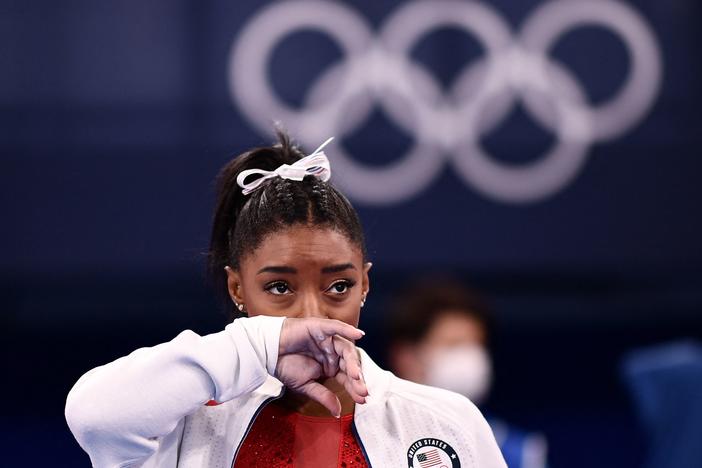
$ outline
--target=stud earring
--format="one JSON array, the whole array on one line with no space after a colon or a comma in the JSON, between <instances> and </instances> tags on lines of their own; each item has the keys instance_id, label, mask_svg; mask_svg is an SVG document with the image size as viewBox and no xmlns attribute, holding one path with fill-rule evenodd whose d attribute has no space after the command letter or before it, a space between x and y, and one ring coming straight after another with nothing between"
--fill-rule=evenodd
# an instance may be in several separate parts
<instances>
[{"instance_id":1,"label":"stud earring","mask_svg":"<svg viewBox=\"0 0 702 468\"><path fill-rule=\"evenodd\" d=\"M361 308L364 307L366 299L366 294L363 294L360 305Z\"/></svg>"}]
</instances>

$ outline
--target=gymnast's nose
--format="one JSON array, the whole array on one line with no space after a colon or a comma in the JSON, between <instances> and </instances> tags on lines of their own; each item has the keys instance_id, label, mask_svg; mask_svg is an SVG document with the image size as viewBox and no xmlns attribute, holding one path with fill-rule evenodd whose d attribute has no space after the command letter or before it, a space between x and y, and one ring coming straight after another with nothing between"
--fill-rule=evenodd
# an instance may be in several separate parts
<instances>
[{"instance_id":1,"label":"gymnast's nose","mask_svg":"<svg viewBox=\"0 0 702 468\"><path fill-rule=\"evenodd\" d=\"M308 291L301 295L299 314L300 317L309 318L328 318L323 299L317 291Z\"/></svg>"}]
</instances>

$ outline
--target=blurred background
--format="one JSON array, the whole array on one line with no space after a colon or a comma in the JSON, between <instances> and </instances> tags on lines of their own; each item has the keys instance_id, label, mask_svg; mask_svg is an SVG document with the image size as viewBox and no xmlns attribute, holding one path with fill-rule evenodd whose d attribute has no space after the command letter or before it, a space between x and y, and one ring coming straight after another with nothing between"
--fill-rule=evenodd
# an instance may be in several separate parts
<instances>
[{"instance_id":1,"label":"blurred background","mask_svg":"<svg viewBox=\"0 0 702 468\"><path fill-rule=\"evenodd\" d=\"M494 314L491 347L495 379L483 409L547 440L550 467L702 466L692 435L702 430L700 378L654 379L668 401L660 404L655 392L640 393L636 377L651 367L640 360L666 366L651 347L682 341L685 359L699 359L698 341L702 336L702 183L702 133L701 6L694 0L588 1L498 0L488 3L354 0L346 2L172 1L1 1L0 6L0 313L3 382L0 444L5 466L89 466L89 461L69 432L62 416L66 393L83 372L138 348L169 340L186 327L203 334L220 330L225 320L203 278L216 172L231 157L255 145L270 143L272 122L279 119L309 152L329 136L337 136L329 150L335 180L350 195L364 222L373 266L371 293L360 324L369 333L362 346L388 366L383 332L389 304L418 278L451 276L481 292Z\"/></svg>"}]
</instances>

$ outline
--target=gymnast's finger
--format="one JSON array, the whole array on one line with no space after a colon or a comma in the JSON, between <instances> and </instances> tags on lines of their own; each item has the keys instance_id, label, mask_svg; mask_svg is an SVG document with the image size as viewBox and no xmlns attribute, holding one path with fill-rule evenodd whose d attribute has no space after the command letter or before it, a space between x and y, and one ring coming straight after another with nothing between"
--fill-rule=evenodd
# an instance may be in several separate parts
<instances>
[{"instance_id":1,"label":"gymnast's finger","mask_svg":"<svg viewBox=\"0 0 702 468\"><path fill-rule=\"evenodd\" d=\"M341 384L349 395L356 403L361 404L366 403L366 396L369 396L364 382L349 378L345 373L339 373L335 376L335 380Z\"/></svg>"},{"instance_id":2,"label":"gymnast's finger","mask_svg":"<svg viewBox=\"0 0 702 468\"><path fill-rule=\"evenodd\" d=\"M343 366L342 370L350 377L357 380L361 378L361 364L357 349L353 343L347 340L337 336L333 340L335 351L340 357L340 367L343 360Z\"/></svg>"},{"instance_id":3,"label":"gymnast's finger","mask_svg":"<svg viewBox=\"0 0 702 468\"><path fill-rule=\"evenodd\" d=\"M337 396L332 392L321 384L315 381L310 381L295 389L294 391L302 394L318 402L328 409L333 416L340 417L341 411L341 404Z\"/></svg>"},{"instance_id":4,"label":"gymnast's finger","mask_svg":"<svg viewBox=\"0 0 702 468\"><path fill-rule=\"evenodd\" d=\"M332 319L319 319L318 326L321 333L318 337L319 341L324 340L319 338L324 334L324 337L338 335L352 341L362 338L365 334L363 331L351 325L341 321Z\"/></svg>"}]
</instances>

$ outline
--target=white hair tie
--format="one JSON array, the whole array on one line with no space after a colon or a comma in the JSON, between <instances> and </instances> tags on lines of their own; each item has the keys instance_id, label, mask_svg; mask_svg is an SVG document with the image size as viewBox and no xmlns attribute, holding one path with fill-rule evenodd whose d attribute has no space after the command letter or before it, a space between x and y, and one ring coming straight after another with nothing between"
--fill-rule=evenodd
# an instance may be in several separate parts
<instances>
[{"instance_id":1,"label":"white hair tie","mask_svg":"<svg viewBox=\"0 0 702 468\"><path fill-rule=\"evenodd\" d=\"M330 179L331 173L329 161L322 150L326 145L332 141L334 137L330 137L313 152L292 164L283 164L273 171L268 171L261 169L248 169L238 174L236 181L238 185L242 188L243 195L247 195L256 190L266 180L277 176L286 179L298 181L302 181L306 175L311 175L319 178L326 182ZM260 174L260 177L248 183L244 182L246 178L253 174Z\"/></svg>"}]
</instances>

